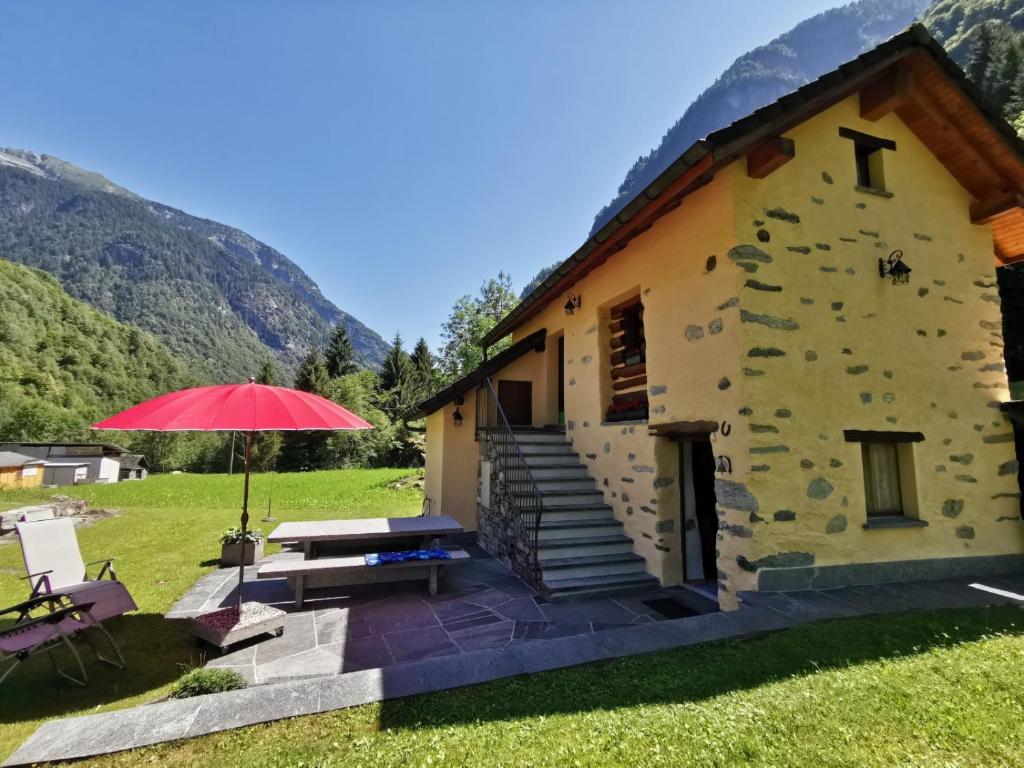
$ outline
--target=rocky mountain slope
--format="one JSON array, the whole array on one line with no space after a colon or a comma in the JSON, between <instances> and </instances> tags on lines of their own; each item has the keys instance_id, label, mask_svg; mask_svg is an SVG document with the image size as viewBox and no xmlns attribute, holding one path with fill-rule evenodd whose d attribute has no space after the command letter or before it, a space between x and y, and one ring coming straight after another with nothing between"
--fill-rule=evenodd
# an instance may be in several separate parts
<instances>
[{"instance_id":1,"label":"rocky mountain slope","mask_svg":"<svg viewBox=\"0 0 1024 768\"><path fill-rule=\"evenodd\" d=\"M179 357L193 361L206 379L237 380L253 373L269 350L286 372L291 373L312 345L322 343L334 325L344 322L362 364L378 367L388 347L380 336L326 299L312 280L286 256L240 230L142 198L99 175L53 157L20 150L0 149L0 257L39 268L55 276L69 293L116 318L153 333Z\"/></svg>"},{"instance_id":2,"label":"rocky mountain slope","mask_svg":"<svg viewBox=\"0 0 1024 768\"><path fill-rule=\"evenodd\" d=\"M811 17L767 44L742 55L683 112L682 116L665 134L659 145L637 160L627 173L614 199L596 215L592 231L597 231L626 203L651 182L695 141L727 125L862 53L908 26L928 5L927 0L860 0Z\"/></svg>"}]
</instances>

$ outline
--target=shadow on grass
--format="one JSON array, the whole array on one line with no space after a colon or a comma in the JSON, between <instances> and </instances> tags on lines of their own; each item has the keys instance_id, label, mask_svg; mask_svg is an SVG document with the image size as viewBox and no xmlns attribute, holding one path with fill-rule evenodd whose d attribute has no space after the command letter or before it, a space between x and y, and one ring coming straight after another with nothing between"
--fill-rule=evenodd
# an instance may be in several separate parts
<instances>
[{"instance_id":1,"label":"shadow on grass","mask_svg":"<svg viewBox=\"0 0 1024 768\"><path fill-rule=\"evenodd\" d=\"M82 714L153 691L181 676L186 667L200 664L202 653L187 630L187 623L171 621L158 614L134 613L104 622L104 627L110 632L125 658L127 669L121 670L100 662L84 639L75 640L75 646L82 658L88 677L88 685L80 687L60 677L44 654L27 659L15 669L0 688L0 723L9 724ZM74 662L65 648L55 651L56 661L65 669L71 669ZM101 654L110 655L104 639L93 634L94 641Z\"/></svg>"},{"instance_id":2,"label":"shadow on grass","mask_svg":"<svg viewBox=\"0 0 1024 768\"><path fill-rule=\"evenodd\" d=\"M382 728L405 729L452 726L477 722L580 713L648 705L688 703L825 671L913 656L974 641L997 634L1024 636L1024 615L1018 607L1006 606L837 620L797 627L754 639L719 642L505 680L467 688L404 699L387 700L381 704L380 724Z\"/></svg>"}]
</instances>

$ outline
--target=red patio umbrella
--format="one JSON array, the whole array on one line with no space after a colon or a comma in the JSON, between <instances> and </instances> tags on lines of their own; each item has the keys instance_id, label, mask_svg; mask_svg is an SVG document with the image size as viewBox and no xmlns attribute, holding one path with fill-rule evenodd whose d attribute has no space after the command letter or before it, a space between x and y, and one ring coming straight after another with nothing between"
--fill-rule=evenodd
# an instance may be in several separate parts
<instances>
[{"instance_id":1,"label":"red patio umbrella","mask_svg":"<svg viewBox=\"0 0 1024 768\"><path fill-rule=\"evenodd\" d=\"M372 425L339 405L313 394L282 387L258 384L251 379L247 384L215 385L188 389L159 396L128 409L92 426L97 430L144 431L241 431L246 433L243 505L241 520L242 537L239 576L238 606L241 610L248 511L250 464L254 433L258 431L335 431L372 429Z\"/></svg>"}]
</instances>

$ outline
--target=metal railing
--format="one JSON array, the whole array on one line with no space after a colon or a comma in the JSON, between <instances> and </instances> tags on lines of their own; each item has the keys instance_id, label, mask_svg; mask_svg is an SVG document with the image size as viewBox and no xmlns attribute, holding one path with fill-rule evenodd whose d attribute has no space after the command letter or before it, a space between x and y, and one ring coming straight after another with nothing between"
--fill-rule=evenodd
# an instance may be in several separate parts
<instances>
[{"instance_id":1,"label":"metal railing","mask_svg":"<svg viewBox=\"0 0 1024 768\"><path fill-rule=\"evenodd\" d=\"M491 505L503 518L499 522L505 541L502 548L514 571L533 586L539 587L541 579L538 555L538 537L543 510L542 495L530 470L520 445L502 408L490 378L486 378L477 397L476 425L478 437L485 442L485 452L498 471L492 472Z\"/></svg>"}]
</instances>

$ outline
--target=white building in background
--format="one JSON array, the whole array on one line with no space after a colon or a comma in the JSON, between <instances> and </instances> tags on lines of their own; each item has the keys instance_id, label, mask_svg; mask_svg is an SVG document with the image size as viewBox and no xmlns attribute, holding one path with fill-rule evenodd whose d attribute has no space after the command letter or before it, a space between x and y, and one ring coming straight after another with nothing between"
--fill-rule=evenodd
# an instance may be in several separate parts
<instances>
[{"instance_id":1,"label":"white building in background","mask_svg":"<svg viewBox=\"0 0 1024 768\"><path fill-rule=\"evenodd\" d=\"M0 451L12 451L45 461L44 485L65 485L85 483L116 483L121 478L121 459L130 455L127 449L113 444L94 443L0 442ZM138 465L138 457L133 456L134 463Z\"/></svg>"}]
</instances>

